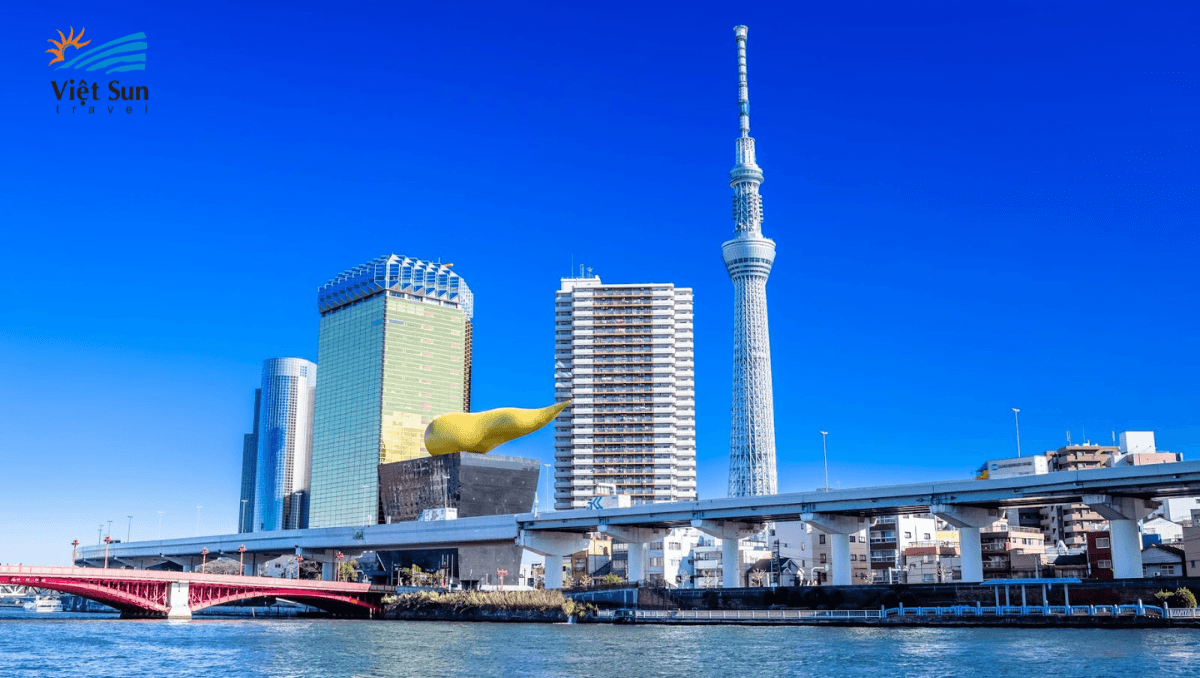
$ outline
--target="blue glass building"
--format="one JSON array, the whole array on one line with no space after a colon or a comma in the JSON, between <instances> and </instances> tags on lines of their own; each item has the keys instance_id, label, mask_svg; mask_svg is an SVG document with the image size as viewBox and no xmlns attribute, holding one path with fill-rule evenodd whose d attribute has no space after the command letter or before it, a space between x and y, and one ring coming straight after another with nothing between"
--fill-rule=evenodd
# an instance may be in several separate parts
<instances>
[{"instance_id":1,"label":"blue glass building","mask_svg":"<svg viewBox=\"0 0 1200 678\"><path fill-rule=\"evenodd\" d=\"M278 358L265 360L263 365L257 441L256 486L253 505L253 531L268 531L286 529L302 529L308 527L308 508L316 379L316 364L300 358Z\"/></svg>"}]
</instances>

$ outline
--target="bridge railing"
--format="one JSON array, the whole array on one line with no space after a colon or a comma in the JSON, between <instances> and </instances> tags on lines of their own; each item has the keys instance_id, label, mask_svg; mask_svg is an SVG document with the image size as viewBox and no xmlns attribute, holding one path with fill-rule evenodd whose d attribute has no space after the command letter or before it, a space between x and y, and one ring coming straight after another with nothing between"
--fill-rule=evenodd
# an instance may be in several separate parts
<instances>
[{"instance_id":1,"label":"bridge railing","mask_svg":"<svg viewBox=\"0 0 1200 678\"><path fill-rule=\"evenodd\" d=\"M164 570L144 570L109 568L94 568L16 565L0 565L0 576L60 577L75 578L101 578L134 580L219 583L227 585L318 590L355 591L371 591L370 583L340 582L317 580L211 574L195 572L183 572Z\"/></svg>"}]
</instances>

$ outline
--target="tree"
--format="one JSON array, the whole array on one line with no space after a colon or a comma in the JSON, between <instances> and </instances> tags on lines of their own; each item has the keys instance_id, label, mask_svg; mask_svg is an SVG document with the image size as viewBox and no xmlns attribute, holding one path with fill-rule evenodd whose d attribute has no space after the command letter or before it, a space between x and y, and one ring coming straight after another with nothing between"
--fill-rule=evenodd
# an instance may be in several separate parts
<instances>
[{"instance_id":1,"label":"tree","mask_svg":"<svg viewBox=\"0 0 1200 678\"><path fill-rule=\"evenodd\" d=\"M603 578L602 581L603 584L610 585L622 584L625 580L617 574L612 574L610 573Z\"/></svg>"},{"instance_id":2,"label":"tree","mask_svg":"<svg viewBox=\"0 0 1200 678\"><path fill-rule=\"evenodd\" d=\"M769 574L762 570L755 568L748 573L749 585L752 587L757 587L766 586L769 580Z\"/></svg>"},{"instance_id":3,"label":"tree","mask_svg":"<svg viewBox=\"0 0 1200 678\"><path fill-rule=\"evenodd\" d=\"M1165 591L1161 591L1155 594L1156 599L1163 601L1171 608L1197 608L1197 600L1195 596L1189 589L1180 587L1175 592Z\"/></svg>"},{"instance_id":4,"label":"tree","mask_svg":"<svg viewBox=\"0 0 1200 678\"><path fill-rule=\"evenodd\" d=\"M358 581L359 564L357 560L350 560L339 563L339 580L349 582Z\"/></svg>"}]
</instances>

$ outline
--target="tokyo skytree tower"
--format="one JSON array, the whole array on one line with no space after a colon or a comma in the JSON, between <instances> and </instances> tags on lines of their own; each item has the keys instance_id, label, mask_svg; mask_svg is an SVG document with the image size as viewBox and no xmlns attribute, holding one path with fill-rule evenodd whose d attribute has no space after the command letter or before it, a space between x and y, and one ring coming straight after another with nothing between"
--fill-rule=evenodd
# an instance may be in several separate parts
<instances>
[{"instance_id":1,"label":"tokyo skytree tower","mask_svg":"<svg viewBox=\"0 0 1200 678\"><path fill-rule=\"evenodd\" d=\"M775 242L761 235L762 204L759 187L764 177L755 160L754 140L750 135L746 58L747 26L739 26L735 28L738 60L740 137L736 141L736 164L730 173L730 184L734 191L733 208L736 235L722 246L723 257L735 291L735 314L729 484L729 497L777 494L777 486L771 365L767 310L766 285L775 256Z\"/></svg>"}]
</instances>

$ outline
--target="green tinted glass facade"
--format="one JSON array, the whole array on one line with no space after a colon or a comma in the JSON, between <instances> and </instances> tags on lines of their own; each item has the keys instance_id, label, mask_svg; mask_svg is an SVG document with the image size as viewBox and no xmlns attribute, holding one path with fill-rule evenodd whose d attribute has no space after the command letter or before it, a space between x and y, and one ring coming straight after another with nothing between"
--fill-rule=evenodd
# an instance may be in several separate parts
<instances>
[{"instance_id":1,"label":"green tinted glass facade","mask_svg":"<svg viewBox=\"0 0 1200 678\"><path fill-rule=\"evenodd\" d=\"M383 358L385 297L379 296L330 313L321 318L317 365L329 368L318 370L314 422L309 527L365 524L374 520L380 426L381 365Z\"/></svg>"},{"instance_id":2,"label":"green tinted glass facade","mask_svg":"<svg viewBox=\"0 0 1200 678\"><path fill-rule=\"evenodd\" d=\"M378 523L378 464L429 456L423 445L424 428L435 416L469 408L470 374L470 320L473 298L465 282L445 265L391 255L349 270L322 287L317 298L321 317L314 426L309 526L314 528Z\"/></svg>"}]
</instances>

